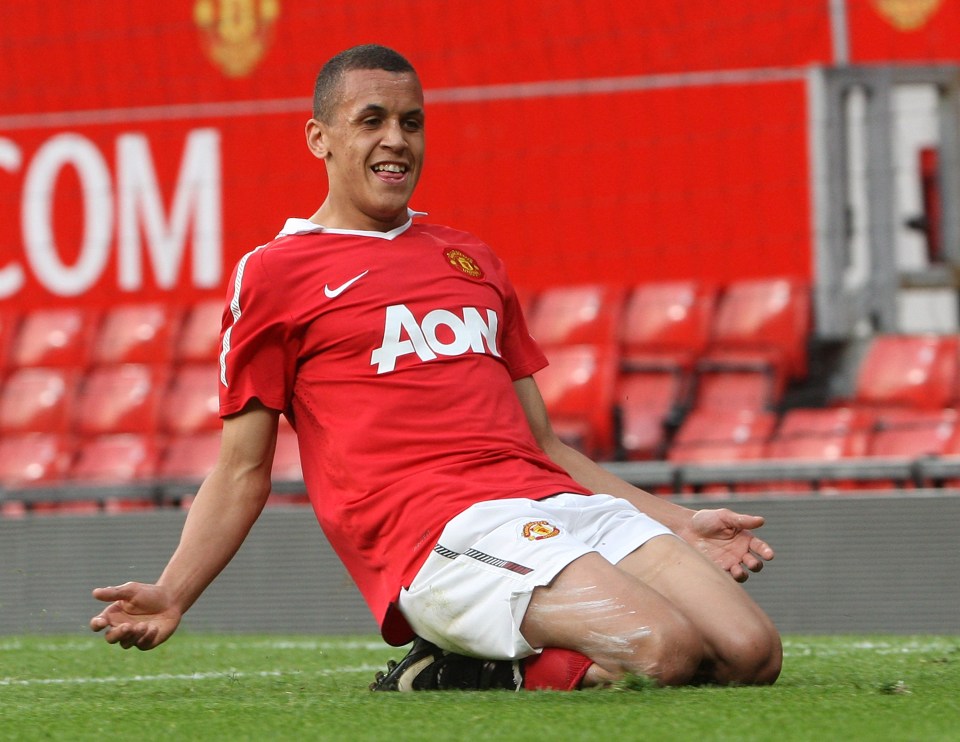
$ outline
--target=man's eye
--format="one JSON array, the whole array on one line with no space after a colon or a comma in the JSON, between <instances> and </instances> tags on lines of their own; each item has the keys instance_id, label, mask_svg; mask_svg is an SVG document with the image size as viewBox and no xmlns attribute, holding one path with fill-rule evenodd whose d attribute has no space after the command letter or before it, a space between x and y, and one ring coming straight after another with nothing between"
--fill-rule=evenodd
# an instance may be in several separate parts
<instances>
[{"instance_id":1,"label":"man's eye","mask_svg":"<svg viewBox=\"0 0 960 742\"><path fill-rule=\"evenodd\" d=\"M421 121L415 119L411 119L404 122L404 126L410 131L418 131L422 129L423 125Z\"/></svg>"},{"instance_id":2,"label":"man's eye","mask_svg":"<svg viewBox=\"0 0 960 742\"><path fill-rule=\"evenodd\" d=\"M367 126L376 126L380 124L381 120L377 117L370 117L363 120L363 124Z\"/></svg>"}]
</instances>

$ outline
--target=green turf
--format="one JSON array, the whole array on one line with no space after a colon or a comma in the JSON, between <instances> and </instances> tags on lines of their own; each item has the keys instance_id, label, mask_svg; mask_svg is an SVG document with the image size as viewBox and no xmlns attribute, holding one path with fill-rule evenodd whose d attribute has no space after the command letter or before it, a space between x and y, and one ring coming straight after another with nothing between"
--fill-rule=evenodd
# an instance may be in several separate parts
<instances>
[{"instance_id":1,"label":"green turf","mask_svg":"<svg viewBox=\"0 0 960 742\"><path fill-rule=\"evenodd\" d=\"M193 635L183 632L159 649L146 653L119 650L93 635L0 637L0 740L136 739L141 740L466 740L546 741L553 740L817 740L960 740L960 637L921 636L787 637L783 675L775 686L766 688L613 689L572 693L463 693L371 694L365 689L376 669L400 652L381 645L375 637L349 637Z\"/></svg>"}]
</instances>

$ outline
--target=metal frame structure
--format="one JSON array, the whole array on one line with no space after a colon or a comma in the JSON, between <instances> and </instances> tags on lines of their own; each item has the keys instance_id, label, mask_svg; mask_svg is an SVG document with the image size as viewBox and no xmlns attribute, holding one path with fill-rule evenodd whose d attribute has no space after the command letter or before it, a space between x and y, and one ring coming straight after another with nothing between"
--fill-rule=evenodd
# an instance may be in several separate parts
<instances>
[{"instance_id":1,"label":"metal frame structure","mask_svg":"<svg viewBox=\"0 0 960 742\"><path fill-rule=\"evenodd\" d=\"M816 280L814 299L817 336L822 339L849 339L860 330L871 332L895 332L897 328L897 294L903 285L957 286L960 273L960 145L960 65L853 65L811 68L808 78L814 276ZM894 180L894 115L892 100L896 85L931 85L937 90L940 158L939 183L943 209L944 264L907 275L898 269L895 251L897 220ZM858 90L863 93L865 102L864 136L866 215L855 212L848 191L851 176L848 97ZM850 280L852 220L865 218L869 260L863 280Z\"/></svg>"}]
</instances>

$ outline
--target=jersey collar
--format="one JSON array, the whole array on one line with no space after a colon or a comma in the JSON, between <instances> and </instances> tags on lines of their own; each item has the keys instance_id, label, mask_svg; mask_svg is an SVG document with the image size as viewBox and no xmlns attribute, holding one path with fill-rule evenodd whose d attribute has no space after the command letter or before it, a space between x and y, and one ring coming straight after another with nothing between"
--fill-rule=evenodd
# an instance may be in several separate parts
<instances>
[{"instance_id":1,"label":"jersey collar","mask_svg":"<svg viewBox=\"0 0 960 742\"><path fill-rule=\"evenodd\" d=\"M411 225L414 217L426 216L427 212L420 212L407 208L408 219L404 224L388 232L328 228L304 218L288 218L277 237L308 234L313 233L322 233L371 237L388 240L392 240L406 231Z\"/></svg>"}]
</instances>

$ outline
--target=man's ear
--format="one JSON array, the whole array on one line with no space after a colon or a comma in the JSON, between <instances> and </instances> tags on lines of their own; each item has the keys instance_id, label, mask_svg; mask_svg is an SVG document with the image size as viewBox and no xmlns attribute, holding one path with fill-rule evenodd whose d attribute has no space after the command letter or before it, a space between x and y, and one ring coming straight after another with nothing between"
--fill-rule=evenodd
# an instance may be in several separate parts
<instances>
[{"instance_id":1,"label":"man's ear","mask_svg":"<svg viewBox=\"0 0 960 742\"><path fill-rule=\"evenodd\" d=\"M327 131L327 125L315 118L311 118L305 125L305 134L308 147L315 157L322 160L326 159L329 154Z\"/></svg>"}]
</instances>

